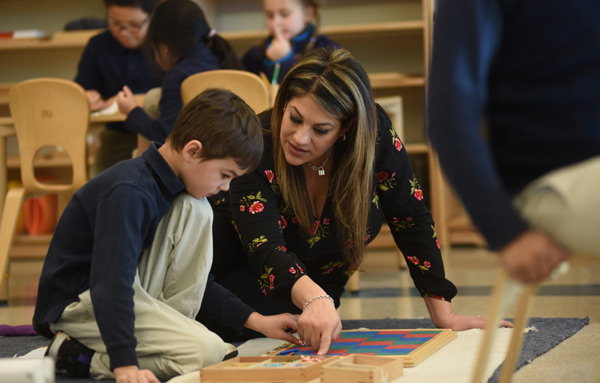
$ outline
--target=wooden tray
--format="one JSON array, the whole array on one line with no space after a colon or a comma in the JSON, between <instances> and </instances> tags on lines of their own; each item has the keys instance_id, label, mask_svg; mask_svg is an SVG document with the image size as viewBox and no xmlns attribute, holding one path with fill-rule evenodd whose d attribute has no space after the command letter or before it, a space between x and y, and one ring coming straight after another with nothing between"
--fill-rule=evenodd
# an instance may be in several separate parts
<instances>
[{"instance_id":1,"label":"wooden tray","mask_svg":"<svg viewBox=\"0 0 600 383\"><path fill-rule=\"evenodd\" d=\"M321 383L385 383L403 375L403 360L395 357L356 355L351 355L339 359L322 367L321 370Z\"/></svg>"},{"instance_id":2,"label":"wooden tray","mask_svg":"<svg viewBox=\"0 0 600 383\"><path fill-rule=\"evenodd\" d=\"M201 369L200 372L201 382L213 381L216 382L231 381L274 382L285 382L289 383L298 381L304 382L318 378L320 374L321 367L339 358L336 356L325 357L322 361L311 362L307 363L302 361L301 356L295 356L245 357L238 357Z\"/></svg>"}]
</instances>

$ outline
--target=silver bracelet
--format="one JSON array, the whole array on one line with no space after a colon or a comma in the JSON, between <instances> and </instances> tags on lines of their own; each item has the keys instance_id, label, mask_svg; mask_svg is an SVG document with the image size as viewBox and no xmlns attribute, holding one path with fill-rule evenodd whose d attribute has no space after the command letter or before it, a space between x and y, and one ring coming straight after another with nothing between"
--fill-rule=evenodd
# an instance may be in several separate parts
<instances>
[{"instance_id":1,"label":"silver bracelet","mask_svg":"<svg viewBox=\"0 0 600 383\"><path fill-rule=\"evenodd\" d=\"M324 294L320 295L314 296L307 301L304 305L302 309L304 311L308 305L315 301L316 300L324 298L331 300L331 302L335 304L334 299L330 296L327 294Z\"/></svg>"}]
</instances>

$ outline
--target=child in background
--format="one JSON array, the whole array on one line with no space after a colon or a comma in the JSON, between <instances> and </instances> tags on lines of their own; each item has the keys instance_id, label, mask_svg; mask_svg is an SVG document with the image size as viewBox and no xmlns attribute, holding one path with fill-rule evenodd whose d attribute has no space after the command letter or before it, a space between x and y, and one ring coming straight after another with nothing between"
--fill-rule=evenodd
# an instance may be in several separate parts
<instances>
[{"instance_id":1,"label":"child in background","mask_svg":"<svg viewBox=\"0 0 600 383\"><path fill-rule=\"evenodd\" d=\"M146 35L151 14L159 0L104 0L107 9L108 29L90 39L82 54L75 79L86 91L92 110L104 109L112 104L117 93L126 85L134 93L144 93L160 84L160 67L152 68L142 51L141 47ZM126 132L122 122L107 123L106 128L100 134L100 145L90 172L91 178L103 170L124 159L131 158L131 153L137 144L136 135Z\"/></svg>"},{"instance_id":2,"label":"child in background","mask_svg":"<svg viewBox=\"0 0 600 383\"><path fill-rule=\"evenodd\" d=\"M339 48L338 44L326 36L318 34L317 26L312 22L318 19L318 0L263 0L263 10L268 31L270 35L262 45L251 48L243 56L241 62L245 69L258 75L265 74L271 83L278 84L300 57L314 48L325 47ZM273 78L276 66L280 68L275 74L277 78Z\"/></svg>"},{"instance_id":3,"label":"child in background","mask_svg":"<svg viewBox=\"0 0 600 383\"><path fill-rule=\"evenodd\" d=\"M75 81L85 89L89 100L91 110L99 110L109 107L114 101L114 97L125 85L134 93L144 93L160 84L160 67L150 65L141 48L145 37L152 12L159 0L104 0L108 22L108 29L98 35L91 38L84 50L80 60ZM120 161L131 158L131 152L137 145L136 135L126 132L122 122L110 122L100 133L100 146L95 156L94 163L90 170L90 178Z\"/></svg>"},{"instance_id":4,"label":"child in background","mask_svg":"<svg viewBox=\"0 0 600 383\"><path fill-rule=\"evenodd\" d=\"M120 111L126 115L125 127L128 131L140 134L151 141L164 142L172 128L183 105L180 88L184 79L196 73L219 69L242 69L229 43L211 29L202 10L191 0L166 0L157 6L151 19L146 41L154 52L156 61L166 72L162 82L162 92L158 106L159 118L154 120L139 106L131 89L125 86L117 96L117 100Z\"/></svg>"},{"instance_id":5,"label":"child in background","mask_svg":"<svg viewBox=\"0 0 600 383\"><path fill-rule=\"evenodd\" d=\"M209 272L212 262L212 211L206 197L228 189L232 179L254 169L262 158L263 144L261 126L252 108L230 91L210 89L195 97L183 110L165 144L153 144L142 156L119 163L91 180L72 197L57 226L42 271L33 322L36 332L48 337L55 336L46 353L55 359L58 371L79 378L114 379L118 382L156 382L196 370L237 354L236 349L194 319L199 311L240 331L245 327L258 331L269 337L299 343L286 329L296 330L296 319L290 314L262 316L214 281Z\"/></svg>"}]
</instances>

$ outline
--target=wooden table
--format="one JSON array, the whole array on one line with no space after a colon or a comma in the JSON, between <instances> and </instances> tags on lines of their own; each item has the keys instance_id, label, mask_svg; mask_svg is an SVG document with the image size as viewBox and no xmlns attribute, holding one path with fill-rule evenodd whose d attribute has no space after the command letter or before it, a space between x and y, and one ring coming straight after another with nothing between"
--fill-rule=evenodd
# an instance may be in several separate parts
<instances>
[{"instance_id":1,"label":"wooden table","mask_svg":"<svg viewBox=\"0 0 600 383\"><path fill-rule=\"evenodd\" d=\"M7 147L6 149L7 138L16 134L12 117L0 117L0 216L2 214L7 191L8 174L7 165ZM101 124L109 122L125 121L125 115L118 113L107 115L100 115L90 114L90 124Z\"/></svg>"}]
</instances>

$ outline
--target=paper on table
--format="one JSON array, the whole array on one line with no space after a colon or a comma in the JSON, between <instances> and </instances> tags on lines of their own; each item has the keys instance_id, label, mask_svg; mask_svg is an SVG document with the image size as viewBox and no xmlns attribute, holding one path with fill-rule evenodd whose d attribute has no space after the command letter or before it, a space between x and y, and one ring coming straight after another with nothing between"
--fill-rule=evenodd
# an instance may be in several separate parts
<instances>
[{"instance_id":1,"label":"paper on table","mask_svg":"<svg viewBox=\"0 0 600 383\"><path fill-rule=\"evenodd\" d=\"M118 105L115 98L109 107L108 105L108 107L91 113L92 116L109 115L115 114L119 112L118 107Z\"/></svg>"}]
</instances>

